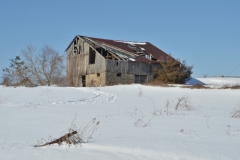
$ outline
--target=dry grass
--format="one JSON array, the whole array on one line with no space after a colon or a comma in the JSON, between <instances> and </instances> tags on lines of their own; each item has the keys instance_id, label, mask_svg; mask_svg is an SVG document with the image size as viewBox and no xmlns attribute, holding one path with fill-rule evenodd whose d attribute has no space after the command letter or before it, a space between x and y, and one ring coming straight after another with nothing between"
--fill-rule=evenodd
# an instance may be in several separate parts
<instances>
[{"instance_id":1,"label":"dry grass","mask_svg":"<svg viewBox=\"0 0 240 160\"><path fill-rule=\"evenodd\" d=\"M218 89L240 89L240 84L230 85L226 85L228 84L224 85Z\"/></svg>"},{"instance_id":2,"label":"dry grass","mask_svg":"<svg viewBox=\"0 0 240 160\"><path fill-rule=\"evenodd\" d=\"M160 81L155 81L157 80L150 82L143 83L145 84L143 85L150 86L154 86L167 87L175 87L173 85L167 84Z\"/></svg>"},{"instance_id":3,"label":"dry grass","mask_svg":"<svg viewBox=\"0 0 240 160\"><path fill-rule=\"evenodd\" d=\"M231 117L234 118L240 118L240 109L238 110L237 110L231 113Z\"/></svg>"},{"instance_id":4,"label":"dry grass","mask_svg":"<svg viewBox=\"0 0 240 160\"><path fill-rule=\"evenodd\" d=\"M48 141L42 138L40 142L39 140L37 145L34 145L34 147L41 147L50 145L55 144L61 145L66 144L70 147L72 145L76 145L80 143L85 143L89 141L92 137L92 136L97 129L101 121L97 120L97 117L93 118L86 126L82 128L83 127L78 128L75 122L76 118L76 115L71 124L71 125L68 130L68 133L67 133L60 137L56 139Z\"/></svg>"},{"instance_id":5,"label":"dry grass","mask_svg":"<svg viewBox=\"0 0 240 160\"><path fill-rule=\"evenodd\" d=\"M9 130L11 129L9 129L4 140L4 142L2 148L3 150L4 148L4 147L7 137L9 133Z\"/></svg>"},{"instance_id":6,"label":"dry grass","mask_svg":"<svg viewBox=\"0 0 240 160\"><path fill-rule=\"evenodd\" d=\"M195 85L188 86L184 86L181 88L185 88L196 89L212 89L209 87L207 87L203 85L199 84L195 84Z\"/></svg>"},{"instance_id":7,"label":"dry grass","mask_svg":"<svg viewBox=\"0 0 240 160\"><path fill-rule=\"evenodd\" d=\"M191 103L189 99L189 97L185 96L183 96L177 99L177 103L176 103L174 108L176 111L179 110L192 110L193 108L191 105Z\"/></svg>"},{"instance_id":8,"label":"dry grass","mask_svg":"<svg viewBox=\"0 0 240 160\"><path fill-rule=\"evenodd\" d=\"M238 103L238 107L236 107L234 111L231 113L230 114L231 118L240 118L240 105Z\"/></svg>"}]
</instances>

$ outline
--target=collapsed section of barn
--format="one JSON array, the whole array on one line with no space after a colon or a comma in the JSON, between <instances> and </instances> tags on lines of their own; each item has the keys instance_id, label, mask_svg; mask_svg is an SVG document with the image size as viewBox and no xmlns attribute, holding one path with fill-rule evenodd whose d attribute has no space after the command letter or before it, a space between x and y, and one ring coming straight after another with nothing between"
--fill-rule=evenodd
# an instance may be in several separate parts
<instances>
[{"instance_id":1,"label":"collapsed section of barn","mask_svg":"<svg viewBox=\"0 0 240 160\"><path fill-rule=\"evenodd\" d=\"M72 41L69 45L66 50L67 56L67 80L68 86L84 87L97 86L103 86L120 84L143 83L148 82L153 80L154 68L161 68L160 62L172 57L167 54L150 43L148 42L141 42L121 41L102 39L83 36L77 35Z\"/></svg>"}]
</instances>

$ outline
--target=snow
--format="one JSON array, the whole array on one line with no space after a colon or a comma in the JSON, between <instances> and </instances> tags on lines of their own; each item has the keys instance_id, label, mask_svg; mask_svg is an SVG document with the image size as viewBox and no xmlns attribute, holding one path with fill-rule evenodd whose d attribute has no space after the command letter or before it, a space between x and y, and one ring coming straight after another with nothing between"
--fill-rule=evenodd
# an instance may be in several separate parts
<instances>
[{"instance_id":1,"label":"snow","mask_svg":"<svg viewBox=\"0 0 240 160\"><path fill-rule=\"evenodd\" d=\"M229 86L235 85L239 85L240 83L240 78L235 78L219 77L216 77L212 78L192 78L188 80L187 84L192 85L196 84L207 85L217 88L218 88L224 85L231 85Z\"/></svg>"},{"instance_id":2,"label":"snow","mask_svg":"<svg viewBox=\"0 0 240 160\"><path fill-rule=\"evenodd\" d=\"M133 61L137 61L135 59L131 58L129 58L129 60Z\"/></svg>"},{"instance_id":3,"label":"snow","mask_svg":"<svg viewBox=\"0 0 240 160\"><path fill-rule=\"evenodd\" d=\"M36 87L32 88L18 87L17 88L0 86L0 160L17 159L21 160L32 159L38 160L43 159L47 160L64 159L69 159L73 160L82 159L100 159L104 160L109 159L150 159L157 160L161 159L168 160L232 160L239 159L240 124L238 118L231 118L230 115L240 104L240 90L222 89L192 89L177 87L156 87L133 84L131 85L122 85L103 87L89 87L83 88L61 87ZM34 148L33 145L37 144L42 138L46 140L57 138L66 133L76 115L75 122L79 128L85 125L95 117L100 121L100 125L93 135L91 140L88 142L69 147L65 145L60 146L54 145L44 147ZM216 84L218 85L227 83L232 84L238 83L240 79L208 78L197 78L197 80L207 84ZM180 97L187 97L192 110L180 110L176 111L174 108ZM165 107L168 101L170 106Z\"/></svg>"},{"instance_id":4,"label":"snow","mask_svg":"<svg viewBox=\"0 0 240 160\"><path fill-rule=\"evenodd\" d=\"M146 42L139 42L125 41L115 41L118 42L134 45L146 45Z\"/></svg>"}]
</instances>

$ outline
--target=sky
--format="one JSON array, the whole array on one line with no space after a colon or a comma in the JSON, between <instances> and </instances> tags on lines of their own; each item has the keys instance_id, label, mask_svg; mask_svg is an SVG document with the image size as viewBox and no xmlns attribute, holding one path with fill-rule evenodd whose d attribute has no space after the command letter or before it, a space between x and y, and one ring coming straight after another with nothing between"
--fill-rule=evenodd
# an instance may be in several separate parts
<instances>
[{"instance_id":1,"label":"sky","mask_svg":"<svg viewBox=\"0 0 240 160\"><path fill-rule=\"evenodd\" d=\"M187 65L194 65L192 77L215 76L223 75L228 76L240 76L240 0L234 0L229 1L223 0L204 0L200 1L184 0L86 0L0 0L0 78L2 74L2 69L8 67L10 63L10 59L21 54L21 50L26 48L29 45L34 45L39 51L44 45L48 45L56 49L60 54L65 54L65 49L76 35L81 35L106 39L146 42L150 42L165 52L176 58L187 61Z\"/></svg>"}]
</instances>

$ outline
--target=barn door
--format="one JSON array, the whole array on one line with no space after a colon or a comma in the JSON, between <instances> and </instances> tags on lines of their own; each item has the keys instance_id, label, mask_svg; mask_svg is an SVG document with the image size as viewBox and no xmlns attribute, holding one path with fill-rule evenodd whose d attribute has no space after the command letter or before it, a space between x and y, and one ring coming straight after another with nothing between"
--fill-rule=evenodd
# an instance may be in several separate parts
<instances>
[{"instance_id":1,"label":"barn door","mask_svg":"<svg viewBox=\"0 0 240 160\"><path fill-rule=\"evenodd\" d=\"M138 83L139 84L147 82L147 75L135 75L135 83Z\"/></svg>"}]
</instances>

